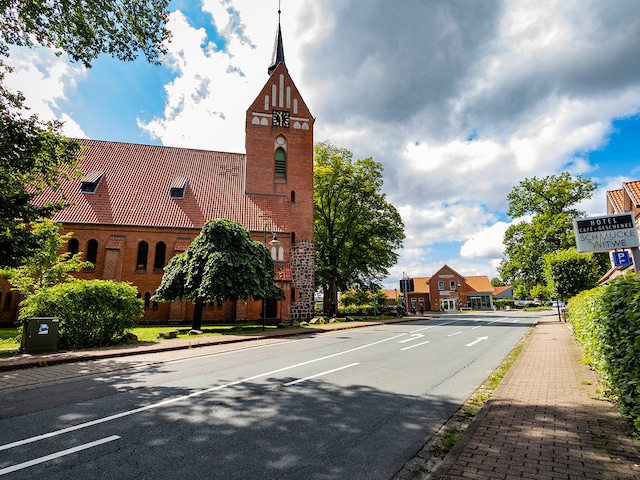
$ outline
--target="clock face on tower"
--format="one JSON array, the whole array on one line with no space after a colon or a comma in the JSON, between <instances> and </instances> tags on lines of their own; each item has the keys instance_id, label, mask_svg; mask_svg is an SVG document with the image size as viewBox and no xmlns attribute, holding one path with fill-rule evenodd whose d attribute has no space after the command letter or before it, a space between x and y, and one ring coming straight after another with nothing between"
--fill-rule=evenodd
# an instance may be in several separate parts
<instances>
[{"instance_id":1,"label":"clock face on tower","mask_svg":"<svg viewBox=\"0 0 640 480\"><path fill-rule=\"evenodd\" d=\"M289 112L283 111L274 110L272 116L272 125L274 126L289 127Z\"/></svg>"}]
</instances>

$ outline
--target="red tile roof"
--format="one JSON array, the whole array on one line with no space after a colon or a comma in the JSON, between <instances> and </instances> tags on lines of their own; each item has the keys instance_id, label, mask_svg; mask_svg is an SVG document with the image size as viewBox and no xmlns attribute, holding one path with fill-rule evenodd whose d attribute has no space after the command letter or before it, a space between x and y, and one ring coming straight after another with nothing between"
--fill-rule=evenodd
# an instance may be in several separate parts
<instances>
[{"instance_id":1,"label":"red tile roof","mask_svg":"<svg viewBox=\"0 0 640 480\"><path fill-rule=\"evenodd\" d=\"M200 228L207 220L223 217L243 224L253 231L261 231L266 220L271 231L283 231L282 224L289 222L273 216L279 211L262 211L244 192L245 170L245 155L241 154L192 149L89 140L77 140L86 147L81 153L82 157L80 168L84 177L61 185L70 206L55 214L53 218L57 222L143 226ZM95 193L81 193L81 183L98 179L101 172L105 173ZM37 204L59 199L59 193L47 190L38 197ZM172 187L182 188L186 184L185 198L171 198L170 193ZM268 199L276 207L285 199Z\"/></svg>"},{"instance_id":2,"label":"red tile roof","mask_svg":"<svg viewBox=\"0 0 640 480\"><path fill-rule=\"evenodd\" d=\"M623 185L624 189L626 189L628 193L632 203L636 206L640 206L640 180L634 180L636 181L624 182Z\"/></svg>"},{"instance_id":3,"label":"red tile roof","mask_svg":"<svg viewBox=\"0 0 640 480\"><path fill-rule=\"evenodd\" d=\"M624 209L623 196L623 189L618 189L614 190L607 191L607 195L613 208L615 213L622 213Z\"/></svg>"}]
</instances>

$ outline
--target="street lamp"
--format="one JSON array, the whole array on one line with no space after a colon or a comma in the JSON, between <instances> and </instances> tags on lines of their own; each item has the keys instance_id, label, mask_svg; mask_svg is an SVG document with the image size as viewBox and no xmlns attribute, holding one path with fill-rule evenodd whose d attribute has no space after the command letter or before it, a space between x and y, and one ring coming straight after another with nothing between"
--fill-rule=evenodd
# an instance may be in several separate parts
<instances>
[{"instance_id":1,"label":"street lamp","mask_svg":"<svg viewBox=\"0 0 640 480\"><path fill-rule=\"evenodd\" d=\"M264 242L268 253L270 250L269 245L274 247L280 245L281 243L277 238L275 233L272 233L272 239L267 245L267 238L266 221L263 225L264 237ZM262 330L265 331L266 327L266 292L267 291L263 292L262 307ZM266 255L264 258L264 263L266 266Z\"/></svg>"}]
</instances>

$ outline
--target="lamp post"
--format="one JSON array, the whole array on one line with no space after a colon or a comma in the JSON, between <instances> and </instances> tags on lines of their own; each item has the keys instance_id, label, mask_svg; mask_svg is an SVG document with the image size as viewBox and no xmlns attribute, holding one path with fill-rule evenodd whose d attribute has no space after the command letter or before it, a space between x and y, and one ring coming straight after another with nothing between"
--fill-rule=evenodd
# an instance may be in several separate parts
<instances>
[{"instance_id":1,"label":"lamp post","mask_svg":"<svg viewBox=\"0 0 640 480\"><path fill-rule=\"evenodd\" d=\"M269 245L273 246L277 246L282 243L276 237L275 233L272 233L272 239L267 245L267 239L266 220L263 224L264 238L264 243L268 253L269 251ZM265 331L266 327L266 290L263 294L262 305L262 330ZM266 266L266 255L264 258L264 263Z\"/></svg>"}]
</instances>

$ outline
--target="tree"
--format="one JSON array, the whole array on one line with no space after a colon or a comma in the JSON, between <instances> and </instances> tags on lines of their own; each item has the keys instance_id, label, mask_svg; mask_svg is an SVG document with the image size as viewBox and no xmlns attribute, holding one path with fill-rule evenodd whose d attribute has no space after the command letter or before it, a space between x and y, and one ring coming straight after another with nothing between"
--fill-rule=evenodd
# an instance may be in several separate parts
<instances>
[{"instance_id":1,"label":"tree","mask_svg":"<svg viewBox=\"0 0 640 480\"><path fill-rule=\"evenodd\" d=\"M75 61L80 61L87 67L91 67L91 61L104 52L121 60L134 60L141 50L149 61L157 62L159 55L167 52L162 43L170 38L169 31L165 28L168 18L167 8L169 0L94 0L69 1L59 0L45 1L37 0L4 1L0 17L0 54L8 56L9 45L26 46L38 45L64 50Z\"/></svg>"},{"instance_id":2,"label":"tree","mask_svg":"<svg viewBox=\"0 0 640 480\"><path fill-rule=\"evenodd\" d=\"M337 305L337 291L345 291L351 288L366 287L374 280L379 280L388 275L388 268L395 264L398 257L396 250L401 247L404 236L404 226L401 218L394 206L387 202L386 197L381 191L383 183L381 165L370 158L353 161L351 152L323 141L314 147L314 208L315 272L316 284L324 292L324 310L329 311L330 304Z\"/></svg>"},{"instance_id":3,"label":"tree","mask_svg":"<svg viewBox=\"0 0 640 480\"><path fill-rule=\"evenodd\" d=\"M249 298L258 299L284 299L284 292L274 282L274 264L268 249L263 243L252 240L247 229L238 223L225 219L216 219L206 223L199 234L184 252L173 257L166 267L161 283L154 296L154 300L164 301L183 300L194 302L195 306L192 328L198 331L201 327L203 302L248 300Z\"/></svg>"},{"instance_id":4,"label":"tree","mask_svg":"<svg viewBox=\"0 0 640 480\"><path fill-rule=\"evenodd\" d=\"M493 277L491 280L491 284L493 287L497 287L504 286L504 282L498 277Z\"/></svg>"},{"instance_id":5,"label":"tree","mask_svg":"<svg viewBox=\"0 0 640 480\"><path fill-rule=\"evenodd\" d=\"M41 123L35 116L23 117L23 98L21 94L14 95L2 87L1 83L3 76L0 71L0 266L16 267L39 250L39 240L28 225L40 218L48 218L56 211L64 207L64 200L37 206L31 202L46 187L57 188L61 180L71 178L77 162L76 154L80 151L80 144L60 136L61 122Z\"/></svg>"},{"instance_id":6,"label":"tree","mask_svg":"<svg viewBox=\"0 0 640 480\"><path fill-rule=\"evenodd\" d=\"M63 236L59 235L62 226L49 220L42 220L29 225L33 236L40 248L33 251L33 255L26 259L24 263L18 267L0 269L0 276L5 277L20 294L27 296L33 294L44 288L76 280L70 273L94 266L89 262L81 261L82 253L73 254L69 252L59 254L58 252L74 233L68 233Z\"/></svg>"},{"instance_id":7,"label":"tree","mask_svg":"<svg viewBox=\"0 0 640 480\"><path fill-rule=\"evenodd\" d=\"M550 289L545 285L534 285L530 290L530 295L535 299L545 301L549 300L551 296Z\"/></svg>"},{"instance_id":8,"label":"tree","mask_svg":"<svg viewBox=\"0 0 640 480\"><path fill-rule=\"evenodd\" d=\"M170 37L165 25L169 15L166 9L169 0L65 1L14 0L3 2L0 12L0 55L8 57L10 45L54 47L67 52L74 61L79 61L88 67L99 54L106 53L122 60L133 60L141 50L149 62L157 63L160 54L164 52L163 42ZM62 123L58 121L43 123L36 116L27 114L22 93L9 92L2 84L7 67L0 60L0 266L16 267L38 250L38 244L27 224L41 218L49 218L56 211L64 207L64 201L42 205L34 205L33 200L46 185L55 190L61 181L73 177L80 147L78 143L65 138L61 134Z\"/></svg>"},{"instance_id":9,"label":"tree","mask_svg":"<svg viewBox=\"0 0 640 480\"><path fill-rule=\"evenodd\" d=\"M600 275L597 258L591 253L580 254L574 247L570 249L562 250L544 255L544 274L553 296L564 301L585 290L593 288L597 285Z\"/></svg>"},{"instance_id":10,"label":"tree","mask_svg":"<svg viewBox=\"0 0 640 480\"><path fill-rule=\"evenodd\" d=\"M514 218L531 216L530 220L524 220L509 227L504 235L505 256L499 267L500 276L505 283L522 282L527 290L536 285L544 283L542 258L544 254L576 246L573 231L573 219L585 214L574 207L580 201L590 198L597 187L596 183L581 176L572 177L567 171L558 176L551 175L540 179L536 178L526 179L513 189L508 196L509 206L508 215Z\"/></svg>"}]
</instances>

